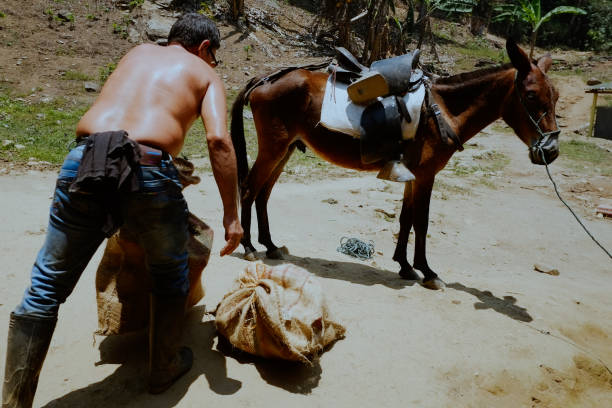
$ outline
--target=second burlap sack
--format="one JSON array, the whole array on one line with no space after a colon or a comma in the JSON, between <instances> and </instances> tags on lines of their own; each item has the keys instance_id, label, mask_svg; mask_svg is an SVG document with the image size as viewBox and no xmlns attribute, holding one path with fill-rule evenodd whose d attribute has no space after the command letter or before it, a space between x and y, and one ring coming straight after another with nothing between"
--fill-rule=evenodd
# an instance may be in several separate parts
<instances>
[{"instance_id":1,"label":"second burlap sack","mask_svg":"<svg viewBox=\"0 0 612 408\"><path fill-rule=\"evenodd\" d=\"M238 278L234 289L224 296L217 309L216 320L217 329L234 346L243 351L266 358L274 358L311 363L323 350L326 346L344 336L345 328L330 319L322 288L317 278L306 270L291 264L280 265L272 267L258 262L248 266Z\"/></svg>"}]
</instances>

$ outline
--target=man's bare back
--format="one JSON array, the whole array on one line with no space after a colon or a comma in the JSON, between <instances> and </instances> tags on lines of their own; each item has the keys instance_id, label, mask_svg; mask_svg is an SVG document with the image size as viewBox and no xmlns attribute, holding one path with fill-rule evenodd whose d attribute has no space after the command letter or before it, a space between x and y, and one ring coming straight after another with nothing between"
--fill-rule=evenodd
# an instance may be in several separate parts
<instances>
[{"instance_id":1,"label":"man's bare back","mask_svg":"<svg viewBox=\"0 0 612 408\"><path fill-rule=\"evenodd\" d=\"M186 133L197 117L201 114L208 133L218 134L227 132L226 128L224 88L218 76L205 60L191 53L178 44L163 46L144 44L134 48L122 58L114 72L108 79L99 96L77 125L77 136L113 130L126 130L131 139L166 151L175 156L181 151ZM208 103L203 103L205 97Z\"/></svg>"}]
</instances>

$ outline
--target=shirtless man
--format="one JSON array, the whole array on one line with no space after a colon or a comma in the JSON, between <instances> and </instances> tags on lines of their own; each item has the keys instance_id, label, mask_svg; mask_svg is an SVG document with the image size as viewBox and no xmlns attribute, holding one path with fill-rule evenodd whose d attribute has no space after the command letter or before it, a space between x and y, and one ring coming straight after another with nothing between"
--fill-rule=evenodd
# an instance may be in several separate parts
<instances>
[{"instance_id":1,"label":"shirtless man","mask_svg":"<svg viewBox=\"0 0 612 408\"><path fill-rule=\"evenodd\" d=\"M181 151L187 131L199 115L205 126L211 164L224 207L223 221L226 242L220 256L230 254L238 245L243 234L237 211L237 181L235 155L226 122L226 100L223 84L213 69L216 65L215 53L220 45L219 31L211 20L197 13L189 13L177 20L170 32L167 46L140 44L125 55L102 89L97 99L77 125L77 146L70 151L60 171L52 204L46 240L31 271L31 283L10 319L2 401L2 408L31 407L40 373L56 323L59 307L71 293L82 272L100 244L120 226L137 236L145 251L152 279L148 388L151 393L161 393L192 367L193 355L189 348L178 346L189 286L186 244L189 237L187 218L188 212L172 157Z\"/></svg>"}]
</instances>

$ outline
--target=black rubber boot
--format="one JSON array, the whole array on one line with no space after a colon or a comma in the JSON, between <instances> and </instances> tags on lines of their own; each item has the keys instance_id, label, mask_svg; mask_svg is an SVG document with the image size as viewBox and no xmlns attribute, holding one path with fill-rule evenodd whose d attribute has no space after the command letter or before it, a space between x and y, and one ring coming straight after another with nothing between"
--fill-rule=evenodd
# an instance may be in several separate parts
<instances>
[{"instance_id":1,"label":"black rubber boot","mask_svg":"<svg viewBox=\"0 0 612 408\"><path fill-rule=\"evenodd\" d=\"M11 313L9 326L6 355L5 374L2 395L2 408L31 408L36 390L41 369L58 319L18 315Z\"/></svg>"},{"instance_id":2,"label":"black rubber boot","mask_svg":"<svg viewBox=\"0 0 612 408\"><path fill-rule=\"evenodd\" d=\"M149 333L149 361L150 369L148 391L152 394L158 394L163 392L167 389L181 376L191 369L193 361L193 352L187 347L179 347L178 342L181 337L187 297L163 298L152 294L151 299L151 313Z\"/></svg>"}]
</instances>

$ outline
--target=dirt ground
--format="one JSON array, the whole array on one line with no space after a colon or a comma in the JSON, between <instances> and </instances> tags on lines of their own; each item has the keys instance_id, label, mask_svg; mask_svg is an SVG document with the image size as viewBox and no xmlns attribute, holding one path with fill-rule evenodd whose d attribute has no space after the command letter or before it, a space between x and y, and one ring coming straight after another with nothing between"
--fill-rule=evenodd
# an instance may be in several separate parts
<instances>
[{"instance_id":1,"label":"dirt ground","mask_svg":"<svg viewBox=\"0 0 612 408\"><path fill-rule=\"evenodd\" d=\"M429 264L447 284L447 289L436 292L397 277L398 265L392 261L403 185L377 180L374 175L337 169L330 178L300 174L282 176L271 197L269 209L273 237L277 245L286 245L291 250L287 260L307 269L321 279L334 319L347 327L346 338L336 343L311 367L238 355L219 342L210 314L246 265L241 249L223 259L217 255L222 246L221 203L212 176L202 173L202 182L185 190L191 211L211 225L216 233L213 255L202 277L207 296L189 312L184 342L195 351L194 368L166 393L155 397L146 393L146 339L143 333L109 338L93 335L97 325L94 277L103 247L96 254L60 314L58 325L41 375L34 407L190 407L213 406L250 407L510 407L612 407L612 261L585 233L556 196L544 168L530 164L525 146L497 123L476 136L441 174L432 198L428 245ZM25 169L1 174L0 257L2 261L0 295L0 374L3 370L9 314L27 286L31 265L44 239L55 172ZM49 49L0 47L0 57L12 64L2 66L2 80L19 89L29 90L37 82L44 84L32 99L74 92L75 98L92 98L72 82L52 80L64 69L96 74L100 59L93 51L101 41L114 44L97 50L111 61L131 44L108 40L95 24L64 39L64 27L30 28L31 34L12 40L29 46L39 41ZM612 181L590 168L576 170L562 156L549 167L562 194L595 237L609 250L612 246L612 219L595 216L596 206L612 202ZM221 28L227 51L220 71L230 90L236 90L251 76L273 66L310 61L315 57L280 44L265 52L252 52L247 63L242 62L249 40L228 26ZM582 139L591 101L579 77L556 77L561 96L557 109L563 138ZM503 153L511 161L504 169L488 175L473 173L458 177L450 167L478 163L491 152ZM372 260L361 261L336 251L343 236L374 242L376 251ZM558 277L534 271L534 263L558 269ZM3 40L15 35L12 26L4 21ZM597 145L612 153L612 142L596 138ZM609 63L592 67L594 73L610 72ZM57 51L68 44L76 48L72 56ZM78 57L85 49L93 53L90 58ZM42 11L51 2L36 1ZM43 66L39 82L33 72ZM413 238L407 248L411 259Z\"/></svg>"}]
</instances>

